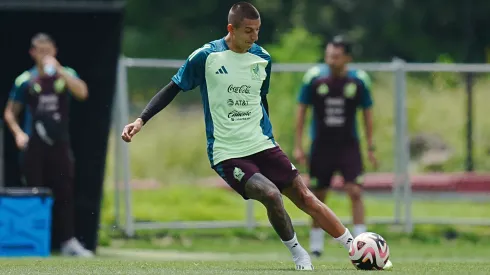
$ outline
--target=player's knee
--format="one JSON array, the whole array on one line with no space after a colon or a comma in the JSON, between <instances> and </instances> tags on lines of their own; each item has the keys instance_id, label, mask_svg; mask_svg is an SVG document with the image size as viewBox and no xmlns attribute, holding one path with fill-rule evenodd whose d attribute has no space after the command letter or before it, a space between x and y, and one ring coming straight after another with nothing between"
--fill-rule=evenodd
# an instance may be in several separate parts
<instances>
[{"instance_id":1,"label":"player's knee","mask_svg":"<svg viewBox=\"0 0 490 275\"><path fill-rule=\"evenodd\" d=\"M348 183L350 184L346 184L346 191L348 195L352 201L358 201L362 199L362 189L360 185L352 183Z\"/></svg>"},{"instance_id":2,"label":"player's knee","mask_svg":"<svg viewBox=\"0 0 490 275\"><path fill-rule=\"evenodd\" d=\"M314 194L310 193L306 194L305 194L303 198L304 204L305 204L307 208L311 209L315 209L318 205L319 200L318 199Z\"/></svg>"},{"instance_id":3,"label":"player's knee","mask_svg":"<svg viewBox=\"0 0 490 275\"><path fill-rule=\"evenodd\" d=\"M300 190L299 193L300 201L304 208L312 210L313 209L318 205L318 201L319 201L315 194L308 189L305 188L304 190Z\"/></svg>"},{"instance_id":4,"label":"player's knee","mask_svg":"<svg viewBox=\"0 0 490 275\"><path fill-rule=\"evenodd\" d=\"M280 191L276 188L270 188L264 192L264 195L262 196L263 200L262 202L265 204L270 204L268 205L282 203L282 195Z\"/></svg>"}]
</instances>

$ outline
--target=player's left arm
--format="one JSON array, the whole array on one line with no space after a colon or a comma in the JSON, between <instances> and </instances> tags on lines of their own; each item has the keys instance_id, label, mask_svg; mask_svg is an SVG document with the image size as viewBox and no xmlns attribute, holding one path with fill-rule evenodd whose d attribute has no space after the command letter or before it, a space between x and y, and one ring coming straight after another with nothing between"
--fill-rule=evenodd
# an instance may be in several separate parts
<instances>
[{"instance_id":1,"label":"player's left arm","mask_svg":"<svg viewBox=\"0 0 490 275\"><path fill-rule=\"evenodd\" d=\"M86 82L79 78L79 77L76 71L71 68L67 67L62 67L58 69L58 73L62 79L64 79L66 83L68 89L74 97L78 100L83 101L87 99L88 97L88 88Z\"/></svg>"},{"instance_id":2,"label":"player's left arm","mask_svg":"<svg viewBox=\"0 0 490 275\"><path fill-rule=\"evenodd\" d=\"M364 125L365 129L366 137L367 144L370 151L374 150L373 131L373 113L372 109L373 105L373 100L371 94L371 81L369 77L365 72L362 71L358 73L358 76L361 81L362 90L361 97L361 107L363 110Z\"/></svg>"}]
</instances>

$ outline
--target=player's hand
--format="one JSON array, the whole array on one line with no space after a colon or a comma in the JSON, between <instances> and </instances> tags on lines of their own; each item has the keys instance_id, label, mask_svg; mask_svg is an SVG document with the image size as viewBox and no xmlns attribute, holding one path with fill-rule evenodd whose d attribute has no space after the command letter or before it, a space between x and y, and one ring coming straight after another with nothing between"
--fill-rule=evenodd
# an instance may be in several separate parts
<instances>
[{"instance_id":1,"label":"player's hand","mask_svg":"<svg viewBox=\"0 0 490 275\"><path fill-rule=\"evenodd\" d=\"M306 163L306 157L303 149L299 147L296 147L293 152L293 156L296 161L301 165L305 165Z\"/></svg>"},{"instance_id":2,"label":"player's hand","mask_svg":"<svg viewBox=\"0 0 490 275\"><path fill-rule=\"evenodd\" d=\"M124 128L121 136L124 141L127 142L131 142L133 136L137 134L141 129L143 125L143 121L139 118L134 121L134 122L127 125Z\"/></svg>"},{"instance_id":3,"label":"player's hand","mask_svg":"<svg viewBox=\"0 0 490 275\"><path fill-rule=\"evenodd\" d=\"M368 151L368 157L369 161L373 166L373 167L376 171L378 168L378 162L375 156L373 151Z\"/></svg>"},{"instance_id":4,"label":"player's hand","mask_svg":"<svg viewBox=\"0 0 490 275\"><path fill-rule=\"evenodd\" d=\"M15 137L15 141L18 148L18 149L23 150L25 150L27 147L29 140L29 136L25 133L24 132L17 134Z\"/></svg>"}]
</instances>

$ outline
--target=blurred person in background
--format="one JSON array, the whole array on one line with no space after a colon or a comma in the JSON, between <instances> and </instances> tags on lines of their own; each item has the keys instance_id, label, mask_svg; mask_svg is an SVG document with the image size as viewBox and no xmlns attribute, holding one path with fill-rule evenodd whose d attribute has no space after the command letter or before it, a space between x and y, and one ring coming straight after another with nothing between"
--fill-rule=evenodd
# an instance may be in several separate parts
<instances>
[{"instance_id":1,"label":"blurred person in background","mask_svg":"<svg viewBox=\"0 0 490 275\"><path fill-rule=\"evenodd\" d=\"M347 64L352 61L351 52L352 45L342 37L337 35L334 40L327 44L325 51L325 63L314 67L305 73L298 100L299 104L296 121L294 157L300 164L308 166L311 180L310 187L319 200L325 201L332 178L335 172L340 172L344 180L344 187L352 203L353 233L354 237L366 231L364 205L362 197L363 167L356 117L358 108L363 110L365 130L368 148L368 159L376 167L377 163L374 153L375 149L372 136L373 131L371 85L369 77L364 71L348 69ZM320 256L324 248L324 232L319 226L318 221L313 220L310 235L310 251L316 256ZM311 133L311 149L308 160L303 149L303 132L306 114L309 106L313 109Z\"/></svg>"},{"instance_id":2,"label":"blurred person in background","mask_svg":"<svg viewBox=\"0 0 490 275\"><path fill-rule=\"evenodd\" d=\"M74 181L74 161L70 147L69 132L69 105L70 97L83 101L88 97L88 91L86 83L78 77L77 73L71 68L60 65L56 58L57 49L54 40L47 34L39 33L32 38L29 52L36 65L16 78L4 113L5 120L15 139L16 145L21 151L21 166L26 185L30 187L47 187L51 189L54 195L53 218L54 232L59 232L61 242L61 254L66 255L88 257L94 256L92 252L84 248L74 236L74 196L73 191ZM25 120L24 127L20 126L17 120L18 116L25 109Z\"/></svg>"}]
</instances>

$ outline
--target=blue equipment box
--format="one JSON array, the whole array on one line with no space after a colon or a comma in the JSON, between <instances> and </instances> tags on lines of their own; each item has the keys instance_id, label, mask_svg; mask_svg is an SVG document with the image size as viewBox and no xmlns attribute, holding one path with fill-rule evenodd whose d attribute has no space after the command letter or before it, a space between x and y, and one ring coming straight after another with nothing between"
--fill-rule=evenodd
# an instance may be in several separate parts
<instances>
[{"instance_id":1,"label":"blue equipment box","mask_svg":"<svg viewBox=\"0 0 490 275\"><path fill-rule=\"evenodd\" d=\"M52 194L50 190L46 188L0 188L0 257L11 257L38 256L45 257L50 255L51 235L51 220L53 200Z\"/></svg>"}]
</instances>

